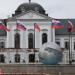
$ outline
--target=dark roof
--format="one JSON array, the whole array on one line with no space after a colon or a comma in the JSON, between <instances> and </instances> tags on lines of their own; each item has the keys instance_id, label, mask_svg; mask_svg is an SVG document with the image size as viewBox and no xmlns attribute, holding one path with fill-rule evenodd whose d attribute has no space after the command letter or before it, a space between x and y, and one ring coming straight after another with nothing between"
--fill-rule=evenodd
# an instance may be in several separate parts
<instances>
[{"instance_id":1,"label":"dark roof","mask_svg":"<svg viewBox=\"0 0 75 75\"><path fill-rule=\"evenodd\" d=\"M14 16L22 13L22 11L26 12L30 10L37 11L41 14L46 15L48 14L45 14L45 12L44 8L40 5L36 3L31 2L29 3L24 3L19 6L15 12Z\"/></svg>"},{"instance_id":2,"label":"dark roof","mask_svg":"<svg viewBox=\"0 0 75 75\"><path fill-rule=\"evenodd\" d=\"M58 35L68 35L70 33L67 31L68 21L69 20L73 23L74 27L72 34L75 34L75 19L58 19L64 26L64 28L62 29L55 29L55 34Z\"/></svg>"}]
</instances>

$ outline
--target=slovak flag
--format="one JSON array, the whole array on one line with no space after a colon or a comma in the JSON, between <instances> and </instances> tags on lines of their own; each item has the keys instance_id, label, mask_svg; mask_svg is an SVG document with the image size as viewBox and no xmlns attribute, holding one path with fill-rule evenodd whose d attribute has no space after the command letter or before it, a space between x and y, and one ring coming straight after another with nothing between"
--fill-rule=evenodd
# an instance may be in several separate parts
<instances>
[{"instance_id":1,"label":"slovak flag","mask_svg":"<svg viewBox=\"0 0 75 75\"><path fill-rule=\"evenodd\" d=\"M71 21L68 20L68 27L67 25L68 32L73 32L73 29L74 27Z\"/></svg>"},{"instance_id":2,"label":"slovak flag","mask_svg":"<svg viewBox=\"0 0 75 75\"><path fill-rule=\"evenodd\" d=\"M26 27L20 23L17 23L16 28L16 29L26 31Z\"/></svg>"},{"instance_id":3,"label":"slovak flag","mask_svg":"<svg viewBox=\"0 0 75 75\"><path fill-rule=\"evenodd\" d=\"M1 21L0 23L0 30L10 31L10 29L8 29Z\"/></svg>"},{"instance_id":4,"label":"slovak flag","mask_svg":"<svg viewBox=\"0 0 75 75\"><path fill-rule=\"evenodd\" d=\"M36 23L34 23L34 28L38 30L39 32L40 30L40 28L38 24Z\"/></svg>"},{"instance_id":5,"label":"slovak flag","mask_svg":"<svg viewBox=\"0 0 75 75\"><path fill-rule=\"evenodd\" d=\"M51 27L56 29L60 29L64 28L64 26L60 21L56 20L52 20L52 26Z\"/></svg>"}]
</instances>

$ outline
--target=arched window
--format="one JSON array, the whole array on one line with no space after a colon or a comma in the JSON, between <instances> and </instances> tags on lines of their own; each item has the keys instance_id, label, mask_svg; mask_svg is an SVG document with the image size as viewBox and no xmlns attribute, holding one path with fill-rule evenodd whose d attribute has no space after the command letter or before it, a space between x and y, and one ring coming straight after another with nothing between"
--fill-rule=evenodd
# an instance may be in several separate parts
<instances>
[{"instance_id":1,"label":"arched window","mask_svg":"<svg viewBox=\"0 0 75 75\"><path fill-rule=\"evenodd\" d=\"M20 54L15 54L15 62L18 63L20 62Z\"/></svg>"},{"instance_id":2,"label":"arched window","mask_svg":"<svg viewBox=\"0 0 75 75\"><path fill-rule=\"evenodd\" d=\"M28 38L28 48L31 49L33 48L33 33L29 33Z\"/></svg>"},{"instance_id":3,"label":"arched window","mask_svg":"<svg viewBox=\"0 0 75 75\"><path fill-rule=\"evenodd\" d=\"M42 44L46 43L47 41L47 35L48 34L44 33L42 35Z\"/></svg>"},{"instance_id":4,"label":"arched window","mask_svg":"<svg viewBox=\"0 0 75 75\"><path fill-rule=\"evenodd\" d=\"M15 48L20 48L20 36L17 32L15 35Z\"/></svg>"},{"instance_id":5,"label":"arched window","mask_svg":"<svg viewBox=\"0 0 75 75\"><path fill-rule=\"evenodd\" d=\"M0 63L4 63L5 62L5 58L3 54L0 54Z\"/></svg>"}]
</instances>

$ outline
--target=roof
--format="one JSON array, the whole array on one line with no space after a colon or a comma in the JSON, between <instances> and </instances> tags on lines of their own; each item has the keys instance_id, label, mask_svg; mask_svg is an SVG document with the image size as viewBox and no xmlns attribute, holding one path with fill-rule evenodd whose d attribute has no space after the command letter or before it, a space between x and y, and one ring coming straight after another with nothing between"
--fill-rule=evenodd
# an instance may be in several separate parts
<instances>
[{"instance_id":1,"label":"roof","mask_svg":"<svg viewBox=\"0 0 75 75\"><path fill-rule=\"evenodd\" d=\"M68 20L69 20L73 23L74 27L72 34L74 35L75 33L75 19L58 19L64 26L64 28L62 29L55 29L55 34L58 35L68 35L69 34L67 30Z\"/></svg>"},{"instance_id":2,"label":"roof","mask_svg":"<svg viewBox=\"0 0 75 75\"><path fill-rule=\"evenodd\" d=\"M48 16L48 15L44 15L40 13L32 10L30 10L26 12L23 12L23 13L19 14L16 15L16 16L15 16L8 18L9 20L16 20L18 18L28 13L30 13L34 14L34 13L37 14L39 16L43 17L42 19L39 18L39 19L37 19L37 20L45 20L46 19L46 20L52 20L53 18ZM28 20L28 19L21 19L21 20L25 20L25 21ZM33 18L29 18L29 19L33 19ZM45 19L43 19L43 18L45 18ZM35 18L34 20L36 20ZM19 20L20 20L20 19Z\"/></svg>"},{"instance_id":3,"label":"roof","mask_svg":"<svg viewBox=\"0 0 75 75\"><path fill-rule=\"evenodd\" d=\"M42 14L46 15L48 14L45 14L45 10L44 9L41 5L36 3L31 2L29 3L24 3L19 6L16 10L14 15L17 15L23 13L21 12L26 12L30 10L36 11Z\"/></svg>"}]
</instances>

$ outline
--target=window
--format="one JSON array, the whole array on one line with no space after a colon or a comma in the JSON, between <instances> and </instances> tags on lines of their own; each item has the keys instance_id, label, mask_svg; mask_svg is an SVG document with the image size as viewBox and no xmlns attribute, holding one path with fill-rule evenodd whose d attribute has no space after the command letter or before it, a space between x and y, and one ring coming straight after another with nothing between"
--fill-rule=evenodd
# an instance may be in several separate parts
<instances>
[{"instance_id":1,"label":"window","mask_svg":"<svg viewBox=\"0 0 75 75\"><path fill-rule=\"evenodd\" d=\"M21 7L21 11L24 12L25 12L25 8L23 7Z\"/></svg>"},{"instance_id":2,"label":"window","mask_svg":"<svg viewBox=\"0 0 75 75\"><path fill-rule=\"evenodd\" d=\"M74 51L75 49L75 41L74 43Z\"/></svg>"},{"instance_id":3,"label":"window","mask_svg":"<svg viewBox=\"0 0 75 75\"><path fill-rule=\"evenodd\" d=\"M55 42L59 45L60 45L60 42Z\"/></svg>"},{"instance_id":4,"label":"window","mask_svg":"<svg viewBox=\"0 0 75 75\"><path fill-rule=\"evenodd\" d=\"M17 32L15 35L15 48L20 48L20 36Z\"/></svg>"},{"instance_id":5,"label":"window","mask_svg":"<svg viewBox=\"0 0 75 75\"><path fill-rule=\"evenodd\" d=\"M0 63L4 63L5 62L5 58L3 54L0 54Z\"/></svg>"},{"instance_id":6,"label":"window","mask_svg":"<svg viewBox=\"0 0 75 75\"><path fill-rule=\"evenodd\" d=\"M38 9L38 7L35 7L35 11L38 12L39 12Z\"/></svg>"},{"instance_id":7,"label":"window","mask_svg":"<svg viewBox=\"0 0 75 75\"><path fill-rule=\"evenodd\" d=\"M18 63L20 62L20 55L19 54L15 54L15 62Z\"/></svg>"},{"instance_id":8,"label":"window","mask_svg":"<svg viewBox=\"0 0 75 75\"><path fill-rule=\"evenodd\" d=\"M69 42L65 42L65 48L68 49L69 49Z\"/></svg>"},{"instance_id":9,"label":"window","mask_svg":"<svg viewBox=\"0 0 75 75\"><path fill-rule=\"evenodd\" d=\"M33 40L34 42L33 37L33 33L29 33L28 38L28 48L31 49L33 48Z\"/></svg>"},{"instance_id":10,"label":"window","mask_svg":"<svg viewBox=\"0 0 75 75\"><path fill-rule=\"evenodd\" d=\"M42 35L42 44L46 43L47 41L47 35L48 34L44 33Z\"/></svg>"},{"instance_id":11,"label":"window","mask_svg":"<svg viewBox=\"0 0 75 75\"><path fill-rule=\"evenodd\" d=\"M0 48L4 48L5 47L5 43L4 42L0 42Z\"/></svg>"},{"instance_id":12,"label":"window","mask_svg":"<svg viewBox=\"0 0 75 75\"><path fill-rule=\"evenodd\" d=\"M29 54L29 62L35 62L35 55L33 54Z\"/></svg>"}]
</instances>

